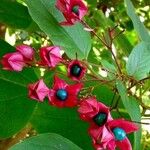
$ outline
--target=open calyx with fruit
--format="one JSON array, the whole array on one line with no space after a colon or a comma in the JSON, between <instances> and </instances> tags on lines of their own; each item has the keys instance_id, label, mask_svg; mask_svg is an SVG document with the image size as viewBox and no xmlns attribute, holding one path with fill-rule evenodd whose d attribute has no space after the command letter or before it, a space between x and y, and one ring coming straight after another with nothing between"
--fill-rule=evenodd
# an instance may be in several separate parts
<instances>
[{"instance_id":1,"label":"open calyx with fruit","mask_svg":"<svg viewBox=\"0 0 150 150\"><path fill-rule=\"evenodd\" d=\"M18 44L13 52L3 53L1 60L2 69L0 72L0 80L11 81L15 86L11 88L11 84L8 86L13 93L17 85L23 87L23 96L26 98L15 109L22 109L13 121L13 116L15 113L11 115L11 119L15 127L15 122L22 116L23 121L16 126L14 131L7 131L7 134L3 133L0 137L4 138L9 137L17 133L26 125L31 127L26 128L30 137L29 131L35 131L36 136L31 137L18 144L14 142L15 145L10 148L11 150L24 149L27 145L29 150L35 149L40 149L40 143L44 149L48 148L53 150L57 149L64 150L89 150L93 149L100 150L113 150L117 149L124 150L140 150L141 124L149 124L141 121L141 114L146 116L146 110L150 109L142 100L142 95L150 90L141 89L149 82L150 62L150 40L148 32L132 8L133 6L130 0L125 0L127 12L131 18L140 38L140 43L134 47L126 61L117 57L118 50L115 47L116 42L123 34L126 30L120 29L119 25L107 28L102 34L92 27L86 21L86 17L90 15L88 11L88 3L82 0L45 0L33 1L27 0L27 5L31 16L38 25L40 29L44 31L49 37L43 45L39 49L27 44ZM109 53L111 60L110 62L99 57L98 54L93 55L93 49L91 49L91 35L103 46L104 51ZM12 101L20 101L13 96ZM135 23L139 23L140 29L136 27ZM22 89L18 90L20 96ZM43 34L38 35L43 39ZM99 53L103 50L98 49ZM43 16L43 22L40 20ZM21 140L27 137L25 135ZM27 110L26 114L22 113ZM143 30L142 34L139 30ZM3 99L5 100L6 94ZM95 12L99 10L95 9Z\"/></svg>"}]
</instances>

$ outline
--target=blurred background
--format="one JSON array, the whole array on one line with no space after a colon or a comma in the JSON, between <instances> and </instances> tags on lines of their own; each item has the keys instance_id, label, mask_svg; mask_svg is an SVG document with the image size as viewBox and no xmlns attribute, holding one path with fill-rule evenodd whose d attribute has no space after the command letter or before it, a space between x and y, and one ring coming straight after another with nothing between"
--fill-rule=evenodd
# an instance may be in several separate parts
<instances>
[{"instance_id":1,"label":"blurred background","mask_svg":"<svg viewBox=\"0 0 150 150\"><path fill-rule=\"evenodd\" d=\"M85 18L86 22L99 34L102 34L108 27L112 28L118 25L117 30L125 30L123 34L120 35L115 41L115 45L114 50L117 50L117 54L119 59L124 62L124 66L127 59L132 49L139 41L138 37L133 27L132 21L131 21L126 12L123 0L86 0L89 6L89 10L88 14ZM41 47L41 45L46 45L51 43L48 37L40 30L36 24L32 19L29 14L24 0L0 0L0 39L4 40L13 46L17 45L22 43L31 45L37 49ZM99 41L96 37L92 36L92 49L88 59L92 62L99 64L102 57L111 63L112 63L112 58L110 52L105 49L105 48ZM150 0L132 0L136 10L136 12L140 18L141 22L143 22L146 28L150 29ZM142 133L142 150L150 150L150 125L142 125L143 130ZM149 91L149 92L143 92L143 103L150 107L150 82L149 80L144 86L145 91ZM150 123L150 115L150 111L146 110L141 120L144 122Z\"/></svg>"}]
</instances>

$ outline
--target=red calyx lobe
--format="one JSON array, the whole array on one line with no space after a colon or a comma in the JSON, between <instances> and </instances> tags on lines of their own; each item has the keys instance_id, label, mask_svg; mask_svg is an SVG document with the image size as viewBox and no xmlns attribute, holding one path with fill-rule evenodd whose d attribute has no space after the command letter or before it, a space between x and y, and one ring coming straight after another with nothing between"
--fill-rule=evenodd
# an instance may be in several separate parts
<instances>
[{"instance_id":1,"label":"red calyx lobe","mask_svg":"<svg viewBox=\"0 0 150 150\"><path fill-rule=\"evenodd\" d=\"M68 75L72 80L79 81L82 79L86 72L86 67L78 60L73 60L69 63L68 68Z\"/></svg>"},{"instance_id":2,"label":"red calyx lobe","mask_svg":"<svg viewBox=\"0 0 150 150\"><path fill-rule=\"evenodd\" d=\"M50 92L48 97L49 99L50 104L58 107L73 107L77 105L78 103L78 94L81 89L83 86L84 85L80 83L71 85L67 84L64 80L61 79L56 76L54 78L54 83L53 87Z\"/></svg>"}]
</instances>

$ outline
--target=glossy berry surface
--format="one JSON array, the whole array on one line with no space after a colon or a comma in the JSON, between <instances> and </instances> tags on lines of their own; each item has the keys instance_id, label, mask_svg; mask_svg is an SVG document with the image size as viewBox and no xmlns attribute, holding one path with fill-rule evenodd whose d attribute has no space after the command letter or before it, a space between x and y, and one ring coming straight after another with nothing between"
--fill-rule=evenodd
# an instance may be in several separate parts
<instances>
[{"instance_id":1,"label":"glossy berry surface","mask_svg":"<svg viewBox=\"0 0 150 150\"><path fill-rule=\"evenodd\" d=\"M116 127L116 128L113 129L113 133L115 137L116 140L121 141L125 139L126 137L126 132L121 128Z\"/></svg>"},{"instance_id":2,"label":"glossy berry surface","mask_svg":"<svg viewBox=\"0 0 150 150\"><path fill-rule=\"evenodd\" d=\"M73 65L71 69L71 73L72 75L77 77L80 76L82 69L79 65Z\"/></svg>"},{"instance_id":3,"label":"glossy berry surface","mask_svg":"<svg viewBox=\"0 0 150 150\"><path fill-rule=\"evenodd\" d=\"M72 8L72 12L74 12L77 16L79 13L79 6L75 6Z\"/></svg>"},{"instance_id":4,"label":"glossy berry surface","mask_svg":"<svg viewBox=\"0 0 150 150\"><path fill-rule=\"evenodd\" d=\"M68 95L66 90L62 89L59 89L56 93L57 98L61 101L65 101L67 99L67 95Z\"/></svg>"},{"instance_id":5,"label":"glossy berry surface","mask_svg":"<svg viewBox=\"0 0 150 150\"><path fill-rule=\"evenodd\" d=\"M107 119L107 114L105 113L98 113L93 119L95 123L99 126L100 126L104 125Z\"/></svg>"}]
</instances>

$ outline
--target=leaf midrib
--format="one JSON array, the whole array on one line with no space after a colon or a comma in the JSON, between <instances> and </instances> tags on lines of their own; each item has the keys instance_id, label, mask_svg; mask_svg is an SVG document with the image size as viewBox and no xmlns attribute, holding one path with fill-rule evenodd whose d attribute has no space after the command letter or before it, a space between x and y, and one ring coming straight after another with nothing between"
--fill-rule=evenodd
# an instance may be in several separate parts
<instances>
[{"instance_id":1,"label":"leaf midrib","mask_svg":"<svg viewBox=\"0 0 150 150\"><path fill-rule=\"evenodd\" d=\"M0 76L0 80L1 80L12 83L16 85L18 85L22 87L26 87L26 85L16 82L12 80L7 79Z\"/></svg>"}]
</instances>

